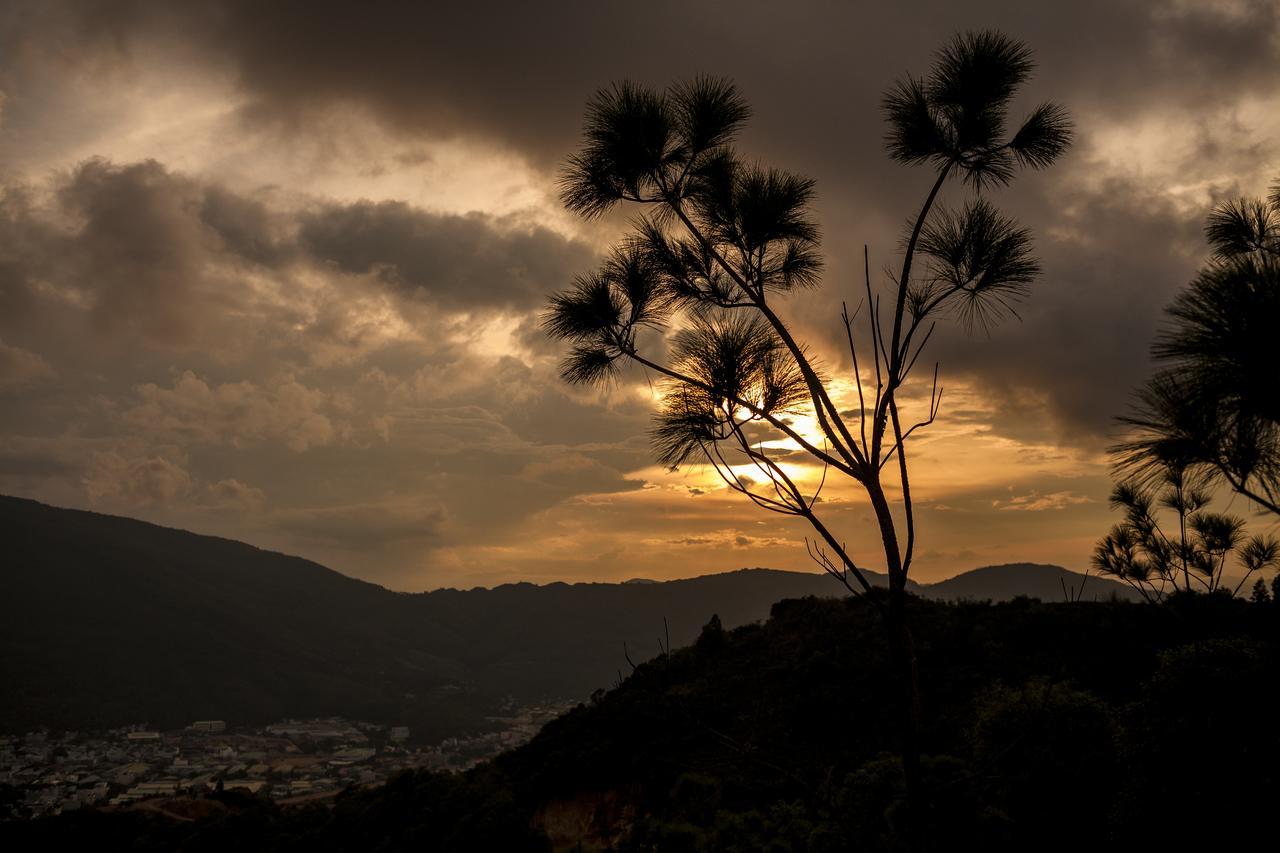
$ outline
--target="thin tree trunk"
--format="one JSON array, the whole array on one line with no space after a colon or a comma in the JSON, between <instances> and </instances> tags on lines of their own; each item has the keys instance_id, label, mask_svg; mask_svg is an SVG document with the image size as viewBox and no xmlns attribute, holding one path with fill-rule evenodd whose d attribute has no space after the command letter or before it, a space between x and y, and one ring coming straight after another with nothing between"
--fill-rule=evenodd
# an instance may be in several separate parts
<instances>
[{"instance_id":1,"label":"thin tree trunk","mask_svg":"<svg viewBox=\"0 0 1280 853\"><path fill-rule=\"evenodd\" d=\"M1187 517L1183 485L1179 484L1177 488L1177 496L1179 503L1178 511L1180 528L1180 554L1184 577L1184 589L1190 593L1190 578L1187 554Z\"/></svg>"},{"instance_id":2,"label":"thin tree trunk","mask_svg":"<svg viewBox=\"0 0 1280 853\"><path fill-rule=\"evenodd\" d=\"M920 830L922 780L919 736L921 715L918 670L906 612L906 576L902 568L895 521L885 493L878 479L868 484L868 490L881 532L889 578L889 603L886 622L895 687L899 702L899 727L900 751L905 783L910 836L914 837Z\"/></svg>"},{"instance_id":3,"label":"thin tree trunk","mask_svg":"<svg viewBox=\"0 0 1280 853\"><path fill-rule=\"evenodd\" d=\"M921 831L923 818L921 754L920 743L920 719L921 715L918 672L912 639L907 620L905 586L891 583L888 616L891 654L899 698L902 704L900 724L900 749L906 792L909 838L916 838Z\"/></svg>"}]
</instances>

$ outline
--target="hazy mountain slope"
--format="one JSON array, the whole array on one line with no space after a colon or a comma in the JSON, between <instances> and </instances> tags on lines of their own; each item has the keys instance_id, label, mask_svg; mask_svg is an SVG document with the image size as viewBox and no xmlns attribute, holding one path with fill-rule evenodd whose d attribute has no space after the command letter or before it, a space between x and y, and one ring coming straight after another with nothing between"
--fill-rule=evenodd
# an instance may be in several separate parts
<instances>
[{"instance_id":1,"label":"hazy mountain slope","mask_svg":"<svg viewBox=\"0 0 1280 853\"><path fill-rule=\"evenodd\" d=\"M482 718L493 697L581 697L629 672L627 654L636 665L656 655L662 644L688 645L714 612L728 628L767 618L771 605L781 599L840 595L843 589L825 575L754 569L661 583L505 585L492 589L403 594L341 575L315 563L231 541L89 512L60 509L17 498L0 497L0 538L6 545L0 580L5 619L0 620L0 732L42 725L92 728L146 720L166 726L212 717L247 723L289 715L340 713L411 723L423 736L451 730ZM931 597L1002 598L1034 590L1048 600L1061 600L1060 568L1032 566L1025 574L1007 567L980 570L919 591ZM1103 590L1103 582L1090 579L1089 593Z\"/></svg>"},{"instance_id":2,"label":"hazy mountain slope","mask_svg":"<svg viewBox=\"0 0 1280 853\"><path fill-rule=\"evenodd\" d=\"M1140 600L1139 595L1134 590L1120 582L1097 576L1085 576L1058 566L1032 563L1014 563L975 569L940 582L921 586L918 592L925 597L942 600L1007 600L1016 595L1023 595L1048 602L1070 600L1075 596L1087 601L1104 601L1113 597L1123 600Z\"/></svg>"},{"instance_id":3,"label":"hazy mountain slope","mask_svg":"<svg viewBox=\"0 0 1280 853\"><path fill-rule=\"evenodd\" d=\"M292 713L369 712L399 700L405 692L425 693L460 672L448 653L458 641L414 618L407 598L303 560L266 552L244 544L96 514L50 508L30 501L0 497L0 531L6 554L0 582L6 617L0 621L0 674L6 687L0 706L0 729L37 725L91 726L147 719L167 726L200 718L256 719Z\"/></svg>"},{"instance_id":4,"label":"hazy mountain slope","mask_svg":"<svg viewBox=\"0 0 1280 853\"><path fill-rule=\"evenodd\" d=\"M840 591L829 580L817 575L756 570L661 584L514 584L486 590L402 594L349 578L311 562L238 543L96 513L58 509L23 499L0 497L0 536L6 545L0 583L6 618L0 621L0 677L8 688L0 697L0 732L37 726L98 727L147 720L167 727L210 716L245 723L288 715L344 713L447 728L483 718L487 697L584 696L628 670L623 644L636 664L659 653L659 642L686 645L714 612L729 626L762 619L777 599ZM460 684L467 689L441 692L443 684Z\"/></svg>"},{"instance_id":5,"label":"hazy mountain slope","mask_svg":"<svg viewBox=\"0 0 1280 853\"><path fill-rule=\"evenodd\" d=\"M770 606L778 600L812 595L834 597L844 591L826 576L761 569L745 570L656 584L557 583L544 586L513 584L490 589L444 590L414 596L424 617L459 633L470 630L466 659L473 677L488 689L514 693L545 692L581 696L616 679L618 670L627 672L626 654L637 664L659 653L661 643L679 647L691 643L714 612L729 627L767 618Z\"/></svg>"}]
</instances>

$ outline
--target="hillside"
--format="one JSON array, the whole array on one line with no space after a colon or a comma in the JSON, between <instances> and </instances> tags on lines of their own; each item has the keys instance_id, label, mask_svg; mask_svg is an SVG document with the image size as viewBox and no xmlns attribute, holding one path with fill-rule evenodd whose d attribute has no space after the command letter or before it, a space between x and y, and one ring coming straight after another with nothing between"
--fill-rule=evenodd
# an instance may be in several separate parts
<instances>
[{"instance_id":1,"label":"hillside","mask_svg":"<svg viewBox=\"0 0 1280 853\"><path fill-rule=\"evenodd\" d=\"M1204 596L1156 607L1119 602L952 604L916 599L911 604L923 689L924 815L911 839L905 834L901 776L895 757L895 709L880 617L863 601L811 599L779 603L768 622L725 631L709 624L694 645L640 666L625 682L547 725L531 743L462 775L406 773L384 787L340 796L332 809L283 809L267 802L214 794L207 801L216 818L180 824L145 813L82 814L0 827L0 839L25 850L95 842L138 850L266 848L272 850L748 851L939 850L1234 849L1270 830L1280 757L1280 730L1253 712L1276 706L1280 605ZM1196 804L1166 820L1169 802Z\"/></svg>"},{"instance_id":2,"label":"hillside","mask_svg":"<svg viewBox=\"0 0 1280 853\"><path fill-rule=\"evenodd\" d=\"M1047 601L1104 601L1114 598L1127 601L1139 601L1141 597L1135 590L1119 582L1098 576L1085 576L1054 565L1026 563L1014 563L975 569L937 583L920 585L917 590L918 594L931 599L953 601L1003 601L1013 597L1011 593Z\"/></svg>"},{"instance_id":3,"label":"hillside","mask_svg":"<svg viewBox=\"0 0 1280 853\"><path fill-rule=\"evenodd\" d=\"M497 698L585 697L659 652L660 644L689 645L713 612L728 629L763 619L777 600L839 594L841 588L822 575L759 569L661 583L512 585L405 595L350 578L309 561L227 541L136 521L0 496L0 538L6 543L0 594L10 604L0 627L0 677L9 688L0 696L0 733L42 726L92 729L142 721L169 728L203 718L223 718L237 725L282 717L339 713L390 722L406 722L421 737L440 737L477 724ZM1062 591L1052 582L1023 585L1024 575L1002 566L918 589L926 596L1007 599L1028 589L1042 589L1046 600L1061 600ZM1079 578L1054 567L1031 567L1025 580L1048 572ZM1103 591L1106 582L1091 578L1088 590Z\"/></svg>"},{"instance_id":4,"label":"hillside","mask_svg":"<svg viewBox=\"0 0 1280 853\"><path fill-rule=\"evenodd\" d=\"M659 641L685 646L712 611L732 626L765 618L772 603L783 598L837 593L837 587L820 575L754 570L658 584L512 584L490 589L403 594L347 577L309 561L234 542L91 512L57 509L19 498L0 497L0 534L7 548L0 572L0 597L10 604L0 626L0 676L9 687L0 698L0 733L37 727L94 728L144 721L172 727L203 717L249 724L292 715L339 714L409 723L424 737L443 736L479 721L497 697L583 696L615 681L627 666L623 645L637 664L659 653Z\"/></svg>"},{"instance_id":5,"label":"hillside","mask_svg":"<svg viewBox=\"0 0 1280 853\"><path fill-rule=\"evenodd\" d=\"M403 703L405 692L421 696L407 713L420 718L448 715L429 699L439 686L462 673L451 653L461 641L433 623L416 619L407 599L297 558L265 552L244 544L91 513L55 509L5 497L0 500L0 534L7 550L0 585L7 612L0 629L0 675L7 687L0 702L0 731L20 731L36 726L93 728L146 720L167 727L212 717L238 721L265 720L290 714L385 713Z\"/></svg>"}]
</instances>

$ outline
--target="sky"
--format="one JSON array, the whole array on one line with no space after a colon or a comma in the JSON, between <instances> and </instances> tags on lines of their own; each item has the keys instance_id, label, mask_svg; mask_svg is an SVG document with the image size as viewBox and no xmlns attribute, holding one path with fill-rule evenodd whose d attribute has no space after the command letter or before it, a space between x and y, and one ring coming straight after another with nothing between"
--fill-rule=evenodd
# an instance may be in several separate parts
<instances>
[{"instance_id":1,"label":"sky","mask_svg":"<svg viewBox=\"0 0 1280 853\"><path fill-rule=\"evenodd\" d=\"M931 175L886 157L878 98L901 76L927 73L933 52L957 31L994 27L1027 42L1038 66L1014 113L1054 99L1073 113L1077 143L1058 163L987 197L1033 230L1043 272L1016 320L975 335L943 328L929 345L946 387L941 415L912 451L920 535L913 577L930 582L984 564L1034 560L1080 569L1111 522L1108 447L1133 389L1150 370L1147 352L1165 306L1204 261L1203 216L1219 200L1263 193L1280 171L1280 7L1268 0L1016 2L579 3L353 4L333 2L9 2L0 7L0 493L145 519L297 554L400 591L530 582L686 577L756 565L809 571L804 522L753 509L706 470L665 471L653 462L647 431L657 403L651 377L631 372L605 390L566 386L556 372L562 349L538 329L547 297L593 267L628 227L623 215L585 223L560 207L555 176L579 143L584 105L596 90L625 78L659 88L701 73L731 78L754 109L738 146L744 157L814 177L826 265L824 286L783 301L782 315L823 363L842 401L853 393L838 304L861 293L861 252L867 244L879 287L898 255L903 224L927 193ZM864 498L839 482L824 492L827 520L863 564L876 569L879 542ZM962 204L968 191L952 185L942 202Z\"/></svg>"}]
</instances>

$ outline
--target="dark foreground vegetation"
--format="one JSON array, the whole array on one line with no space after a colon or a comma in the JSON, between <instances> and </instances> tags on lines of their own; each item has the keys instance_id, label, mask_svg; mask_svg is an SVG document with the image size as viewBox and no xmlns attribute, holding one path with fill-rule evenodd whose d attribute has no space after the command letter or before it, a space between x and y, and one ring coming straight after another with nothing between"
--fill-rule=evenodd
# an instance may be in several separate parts
<instances>
[{"instance_id":1,"label":"dark foreground vegetation","mask_svg":"<svg viewBox=\"0 0 1280 853\"><path fill-rule=\"evenodd\" d=\"M200 803L207 816L190 823L144 813L84 813L0 827L4 849L56 849L59 844L141 850L772 850L781 851L1125 848L1230 849L1238 839L1272 836L1280 759L1280 731L1275 722L1280 607L1263 588L1250 601L1219 595L1175 595L1162 604L1009 602L949 604L910 599L922 676L924 805L917 825L908 824L892 713L883 701L893 676L880 619L865 600L790 600L776 604L770 621L725 632L713 618L693 646L640 665L622 684L553 722L530 744L463 775L405 774L381 789L346 793L330 808L284 809L229 793Z\"/></svg>"}]
</instances>

